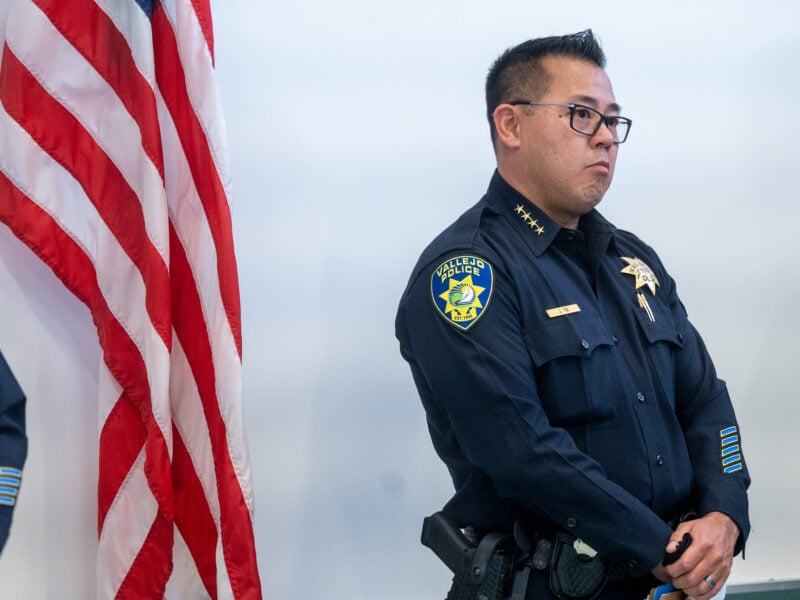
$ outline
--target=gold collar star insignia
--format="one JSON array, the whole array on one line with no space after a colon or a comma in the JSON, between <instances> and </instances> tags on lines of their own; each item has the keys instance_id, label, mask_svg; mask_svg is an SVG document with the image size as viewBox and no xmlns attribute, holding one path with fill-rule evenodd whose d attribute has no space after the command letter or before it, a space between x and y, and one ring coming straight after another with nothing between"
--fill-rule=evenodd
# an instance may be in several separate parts
<instances>
[{"instance_id":1,"label":"gold collar star insignia","mask_svg":"<svg viewBox=\"0 0 800 600\"><path fill-rule=\"evenodd\" d=\"M516 214L520 216L530 228L536 231L537 235L542 235L545 231L543 226L539 225L537 220L532 217L530 213L528 213L522 205L517 205L514 210L515 210Z\"/></svg>"}]
</instances>

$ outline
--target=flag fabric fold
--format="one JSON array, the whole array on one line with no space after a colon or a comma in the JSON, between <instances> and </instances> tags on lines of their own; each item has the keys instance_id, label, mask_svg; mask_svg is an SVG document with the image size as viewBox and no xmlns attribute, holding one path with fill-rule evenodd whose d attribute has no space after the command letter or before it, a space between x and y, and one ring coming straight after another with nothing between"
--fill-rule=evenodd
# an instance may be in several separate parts
<instances>
[{"instance_id":1,"label":"flag fabric fold","mask_svg":"<svg viewBox=\"0 0 800 600\"><path fill-rule=\"evenodd\" d=\"M225 131L214 78L212 25L208 0L12 0L0 49L0 218L88 308L92 316L102 351L98 397L99 448L97 597L102 598L261 598L252 523L253 505L251 475L242 412L240 304L230 216Z\"/></svg>"}]
</instances>

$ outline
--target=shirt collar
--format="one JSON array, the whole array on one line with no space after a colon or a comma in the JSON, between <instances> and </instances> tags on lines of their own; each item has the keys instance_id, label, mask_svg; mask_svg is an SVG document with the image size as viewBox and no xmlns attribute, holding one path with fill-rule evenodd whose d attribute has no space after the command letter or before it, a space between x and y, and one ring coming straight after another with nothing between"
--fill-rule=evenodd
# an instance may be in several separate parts
<instances>
[{"instance_id":1,"label":"shirt collar","mask_svg":"<svg viewBox=\"0 0 800 600\"><path fill-rule=\"evenodd\" d=\"M488 200L520 235L536 256L543 254L554 241L563 227L556 223L541 210L504 180L497 170L495 170L488 189ZM580 218L579 229L591 238L595 239L603 249L613 242L613 237L616 227L602 216L595 208Z\"/></svg>"},{"instance_id":2,"label":"shirt collar","mask_svg":"<svg viewBox=\"0 0 800 600\"><path fill-rule=\"evenodd\" d=\"M488 189L488 200L509 222L531 249L535 256L539 256L548 249L563 228L504 180L496 169ZM613 237L616 227L602 216L598 210L594 209L580 218L579 229L588 236L604 240L601 245L606 246L613 241Z\"/></svg>"},{"instance_id":3,"label":"shirt collar","mask_svg":"<svg viewBox=\"0 0 800 600\"><path fill-rule=\"evenodd\" d=\"M556 237L561 227L541 210L504 180L496 169L488 188L487 199L511 225L533 252L536 257L544 253Z\"/></svg>"},{"instance_id":4,"label":"shirt collar","mask_svg":"<svg viewBox=\"0 0 800 600\"><path fill-rule=\"evenodd\" d=\"M581 217L579 221L579 229L588 234L596 233L603 234L612 234L616 231L616 227L605 218L600 212L594 209Z\"/></svg>"}]
</instances>

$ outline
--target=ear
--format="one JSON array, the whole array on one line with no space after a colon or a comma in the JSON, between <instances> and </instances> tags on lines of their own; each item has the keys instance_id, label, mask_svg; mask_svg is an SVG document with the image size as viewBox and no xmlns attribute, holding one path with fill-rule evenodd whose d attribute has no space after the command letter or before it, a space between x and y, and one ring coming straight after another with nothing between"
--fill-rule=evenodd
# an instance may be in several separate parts
<instances>
[{"instance_id":1,"label":"ear","mask_svg":"<svg viewBox=\"0 0 800 600\"><path fill-rule=\"evenodd\" d=\"M518 108L509 104L501 104L493 111L493 118L497 134L497 143L510 148L517 148L521 145L520 128L520 116Z\"/></svg>"}]
</instances>

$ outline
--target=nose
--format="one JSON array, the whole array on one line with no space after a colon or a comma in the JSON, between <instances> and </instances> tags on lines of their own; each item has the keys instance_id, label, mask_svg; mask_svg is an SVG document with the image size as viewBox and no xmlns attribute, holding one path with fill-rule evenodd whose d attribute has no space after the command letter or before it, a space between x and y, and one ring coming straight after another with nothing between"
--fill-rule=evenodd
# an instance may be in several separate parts
<instances>
[{"instance_id":1,"label":"nose","mask_svg":"<svg viewBox=\"0 0 800 600\"><path fill-rule=\"evenodd\" d=\"M616 138L607 124L603 121L600 126L591 139L593 145L601 145L609 148L615 144Z\"/></svg>"}]
</instances>

